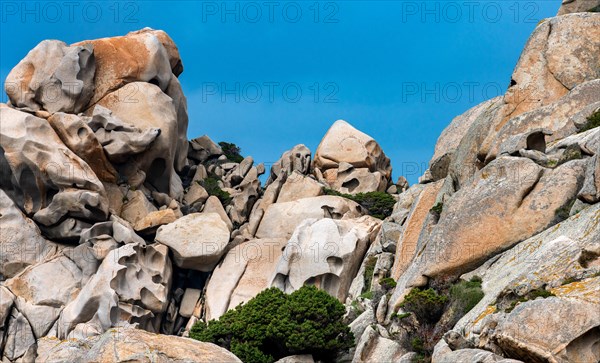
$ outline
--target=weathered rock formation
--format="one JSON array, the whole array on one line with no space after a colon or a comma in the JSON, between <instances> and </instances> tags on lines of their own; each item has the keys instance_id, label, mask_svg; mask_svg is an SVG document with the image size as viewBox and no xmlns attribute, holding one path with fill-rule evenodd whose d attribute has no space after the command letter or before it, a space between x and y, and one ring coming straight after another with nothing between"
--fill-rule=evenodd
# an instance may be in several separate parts
<instances>
[{"instance_id":1,"label":"weathered rock formation","mask_svg":"<svg viewBox=\"0 0 600 363\"><path fill-rule=\"evenodd\" d=\"M187 104L177 77L184 70L176 45L166 33L146 28L120 37L84 41L70 46L59 41L42 41L10 73L4 86L10 102L0 105L0 354L2 362L57 361L150 361L239 362L235 356L216 346L183 338L196 322L215 319L273 285L289 293L307 284L318 286L347 305L346 321L355 335L355 348L338 357L341 362L410 362L430 354L433 362L596 362L600 360L600 130L597 123L600 107L600 18L597 1L565 0L557 16L538 24L514 70L507 94L487 101L456 117L439 137L429 168L413 187L402 177L392 184L390 161L374 139L341 120L333 123L314 154L303 144L284 152L270 170L203 136L187 141ZM384 221L368 215L372 206L349 195L367 192L392 199ZM417 311L410 304L416 293L444 295L446 299L434 310L426 300ZM465 302L470 293L454 294L467 283L477 287L478 298ZM287 357L280 361L314 361L310 355ZM264 188L259 176L268 172Z\"/></svg>"}]
</instances>

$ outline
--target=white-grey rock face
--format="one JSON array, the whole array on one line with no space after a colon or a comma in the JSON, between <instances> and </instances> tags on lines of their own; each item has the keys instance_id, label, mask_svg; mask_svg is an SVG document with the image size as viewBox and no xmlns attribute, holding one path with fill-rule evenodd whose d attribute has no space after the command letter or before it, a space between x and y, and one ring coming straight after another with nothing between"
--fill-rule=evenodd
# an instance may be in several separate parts
<instances>
[{"instance_id":1,"label":"white-grey rock face","mask_svg":"<svg viewBox=\"0 0 600 363\"><path fill-rule=\"evenodd\" d=\"M224 253L229 240L230 235L229 228L220 216L216 213L194 213L178 219L174 222L160 227L157 232L156 241L167 246L173 251L175 263L180 267L188 269L203 271L212 271Z\"/></svg>"},{"instance_id":2,"label":"white-grey rock face","mask_svg":"<svg viewBox=\"0 0 600 363\"><path fill-rule=\"evenodd\" d=\"M270 176L267 185L284 174L288 176L295 172L299 173L301 175L306 175L310 172L311 162L311 152L304 144L300 144L282 154L279 160L271 166Z\"/></svg>"},{"instance_id":3,"label":"white-grey rock face","mask_svg":"<svg viewBox=\"0 0 600 363\"><path fill-rule=\"evenodd\" d=\"M204 136L197 138L191 140L189 144L188 153L188 157L195 160L199 162L204 162L212 158L216 158L224 154L221 147L212 141L209 136L205 135Z\"/></svg>"},{"instance_id":4,"label":"white-grey rock face","mask_svg":"<svg viewBox=\"0 0 600 363\"><path fill-rule=\"evenodd\" d=\"M265 238L246 241L231 249L215 269L206 289L205 301L206 309L206 320L217 319L228 310L236 307L241 303L246 302L262 291L270 287L272 278L275 273L278 262L287 243L287 239L277 238Z\"/></svg>"},{"instance_id":5,"label":"white-grey rock face","mask_svg":"<svg viewBox=\"0 0 600 363\"><path fill-rule=\"evenodd\" d=\"M2 168L2 187L16 204L37 222L48 227L58 224L67 216L87 221L101 221L107 219L108 203L103 185L89 166L81 159L66 147L47 121L24 112L16 110L2 104L0 108L0 116L2 120L0 127L0 140L3 151L0 161Z\"/></svg>"},{"instance_id":6,"label":"white-grey rock face","mask_svg":"<svg viewBox=\"0 0 600 363\"><path fill-rule=\"evenodd\" d=\"M58 321L57 336L62 339L69 337L79 337L84 338L95 335L101 334L123 320L133 323L139 323L144 329L155 330L158 322L154 319L166 310L171 282L172 269L167 247L159 244L146 246L132 243L110 251L100 265L97 271L81 289L77 296L65 306Z\"/></svg>"},{"instance_id":7,"label":"white-grey rock face","mask_svg":"<svg viewBox=\"0 0 600 363\"><path fill-rule=\"evenodd\" d=\"M119 119L124 123L142 130L160 129L160 133L145 152L133 156L133 161L129 167L134 167L146 173L146 181L158 191L169 194L176 199L180 197L171 186L172 178L176 177L175 168L177 164L176 156L178 148L184 148L180 144L181 142L178 111L173 100L158 87L150 83L140 82L132 82L102 98L98 104L111 110L113 116ZM123 102L123 94L132 95L134 102ZM184 145L187 149L187 141Z\"/></svg>"},{"instance_id":8,"label":"white-grey rock face","mask_svg":"<svg viewBox=\"0 0 600 363\"><path fill-rule=\"evenodd\" d=\"M378 232L381 222L373 217L367 216L361 218L344 220L322 219L305 219L296 229L287 244L279 261L272 284L286 292L290 293L299 289L306 284L316 286L326 291L331 295L337 297L340 301L344 301L353 278L356 274L366 251Z\"/></svg>"},{"instance_id":9,"label":"white-grey rock face","mask_svg":"<svg viewBox=\"0 0 600 363\"><path fill-rule=\"evenodd\" d=\"M59 40L44 40L28 53L26 57L10 72L5 82L5 90L13 106L32 112L39 111L46 111L50 113L65 112L76 114L83 111L93 95L96 64L93 46L88 45L68 46Z\"/></svg>"},{"instance_id":10,"label":"white-grey rock face","mask_svg":"<svg viewBox=\"0 0 600 363\"><path fill-rule=\"evenodd\" d=\"M45 239L41 234L39 229L33 221L28 218L19 210L11 199L6 195L5 191L0 189L0 281L14 276L26 267L42 261L50 257L56 253L59 247L56 244Z\"/></svg>"},{"instance_id":11,"label":"white-grey rock face","mask_svg":"<svg viewBox=\"0 0 600 363\"><path fill-rule=\"evenodd\" d=\"M325 186L309 176L303 175L301 173L294 171L287 178L281 189L277 198L277 203L289 202L305 198L316 197L322 195L324 187Z\"/></svg>"},{"instance_id":12,"label":"white-grey rock face","mask_svg":"<svg viewBox=\"0 0 600 363\"><path fill-rule=\"evenodd\" d=\"M390 162L377 142L371 137L356 129L342 119L334 123L323 138L316 151L314 161L315 173L335 189L341 191L353 193L373 191L385 191L391 176L391 170Z\"/></svg>"},{"instance_id":13,"label":"white-grey rock face","mask_svg":"<svg viewBox=\"0 0 600 363\"><path fill-rule=\"evenodd\" d=\"M391 339L383 337L374 329L370 325L362 335L356 346L356 351L352 363L359 363L393 362L399 361L402 356L408 352L397 342Z\"/></svg>"},{"instance_id":14,"label":"white-grey rock face","mask_svg":"<svg viewBox=\"0 0 600 363\"><path fill-rule=\"evenodd\" d=\"M557 226L527 239L469 274L479 276L483 279L482 287L485 295L481 301L456 324L454 330L475 341L480 349L492 350L494 345L513 356L526 361L549 359L560 362L581 361L593 361L598 359L597 345L600 337L595 330L599 321L600 277L592 277L599 272L600 240L600 204L595 204ZM522 302L510 311L511 303L535 289L545 289L557 296ZM437 349L439 357L451 353L440 345Z\"/></svg>"},{"instance_id":15,"label":"white-grey rock face","mask_svg":"<svg viewBox=\"0 0 600 363\"><path fill-rule=\"evenodd\" d=\"M157 127L150 127L141 129L133 125L124 123L123 121L112 114L112 111L100 105L96 105L93 109L91 117L85 119L89 127L93 130L96 137L102 146L109 160L114 163L124 163L131 157L146 151L161 132L161 129Z\"/></svg>"},{"instance_id":16,"label":"white-grey rock face","mask_svg":"<svg viewBox=\"0 0 600 363\"><path fill-rule=\"evenodd\" d=\"M333 196L318 196L320 197L305 198L290 202L271 204L266 210L256 233L256 238L282 238L286 239L290 238L297 226L304 220L308 218L333 218L335 219L360 217L363 213L362 207L354 202L344 198Z\"/></svg>"}]
</instances>

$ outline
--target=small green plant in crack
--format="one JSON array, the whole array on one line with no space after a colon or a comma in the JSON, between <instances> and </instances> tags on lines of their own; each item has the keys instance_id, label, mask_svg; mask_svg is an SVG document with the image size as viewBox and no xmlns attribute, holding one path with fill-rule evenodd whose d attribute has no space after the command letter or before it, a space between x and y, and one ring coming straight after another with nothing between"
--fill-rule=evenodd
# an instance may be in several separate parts
<instances>
[{"instance_id":1,"label":"small green plant in crack","mask_svg":"<svg viewBox=\"0 0 600 363\"><path fill-rule=\"evenodd\" d=\"M582 152L578 144L568 145L567 147L562 155L559 160L557 164L560 165L573 160L582 159Z\"/></svg>"},{"instance_id":2,"label":"small green plant in crack","mask_svg":"<svg viewBox=\"0 0 600 363\"><path fill-rule=\"evenodd\" d=\"M600 110L597 110L597 111L588 117L587 116L587 121L579 131L581 133L592 129L600 126Z\"/></svg>"},{"instance_id":3,"label":"small green plant in crack","mask_svg":"<svg viewBox=\"0 0 600 363\"><path fill-rule=\"evenodd\" d=\"M363 293L360 295L360 297L365 299L372 300L374 295L372 291L368 291Z\"/></svg>"},{"instance_id":4,"label":"small green plant in crack","mask_svg":"<svg viewBox=\"0 0 600 363\"><path fill-rule=\"evenodd\" d=\"M202 180L198 182L206 191L210 196L216 196L221 202L224 207L228 205L231 201L231 197L228 192L224 191L220 188L219 183L220 179L215 175L210 175Z\"/></svg>"},{"instance_id":5,"label":"small green plant in crack","mask_svg":"<svg viewBox=\"0 0 600 363\"><path fill-rule=\"evenodd\" d=\"M364 293L371 290L373 276L376 264L378 259L374 256L370 256L367 260L365 264L364 275L363 273L364 285L362 291Z\"/></svg>"},{"instance_id":6,"label":"small green plant in crack","mask_svg":"<svg viewBox=\"0 0 600 363\"><path fill-rule=\"evenodd\" d=\"M569 218L570 217L570 213L573 207L576 200L574 199L573 199L566 204L559 208L555 210L555 216L561 220L565 220Z\"/></svg>"},{"instance_id":7,"label":"small green plant in crack","mask_svg":"<svg viewBox=\"0 0 600 363\"><path fill-rule=\"evenodd\" d=\"M404 312L406 313L393 313L391 316L392 319L396 319L401 320L413 314L409 312Z\"/></svg>"},{"instance_id":8,"label":"small green plant in crack","mask_svg":"<svg viewBox=\"0 0 600 363\"><path fill-rule=\"evenodd\" d=\"M393 278L389 277L387 277L380 280L380 284L384 289L389 290L390 290L396 287L397 283L396 282Z\"/></svg>"},{"instance_id":9,"label":"small green plant in crack","mask_svg":"<svg viewBox=\"0 0 600 363\"><path fill-rule=\"evenodd\" d=\"M440 202L433 206L430 210L430 212L434 214L441 215L441 214L443 210L443 203Z\"/></svg>"},{"instance_id":10,"label":"small green plant in crack","mask_svg":"<svg viewBox=\"0 0 600 363\"><path fill-rule=\"evenodd\" d=\"M481 284L482 283L481 278L475 276L468 281L461 281L451 286L450 293L451 304L457 305L458 309L462 316L463 316L478 304L484 296Z\"/></svg>"},{"instance_id":11,"label":"small green plant in crack","mask_svg":"<svg viewBox=\"0 0 600 363\"><path fill-rule=\"evenodd\" d=\"M509 313L513 311L516 306L522 303L539 298L547 298L556 295L549 291L543 288L539 288L529 292L525 295L520 297L516 300L511 303L509 307L505 309L505 313Z\"/></svg>"},{"instance_id":12,"label":"small green plant in crack","mask_svg":"<svg viewBox=\"0 0 600 363\"><path fill-rule=\"evenodd\" d=\"M569 285L570 284L579 281L579 280L574 277L570 277L566 279L561 283L561 286Z\"/></svg>"},{"instance_id":13,"label":"small green plant in crack","mask_svg":"<svg viewBox=\"0 0 600 363\"><path fill-rule=\"evenodd\" d=\"M358 300L353 300L351 304L351 307L357 314L358 315L362 314L365 311L359 305L359 304Z\"/></svg>"},{"instance_id":14,"label":"small green plant in crack","mask_svg":"<svg viewBox=\"0 0 600 363\"><path fill-rule=\"evenodd\" d=\"M411 340L411 346L414 352L421 353L425 352L424 351L424 343L422 339L418 337L416 337Z\"/></svg>"}]
</instances>

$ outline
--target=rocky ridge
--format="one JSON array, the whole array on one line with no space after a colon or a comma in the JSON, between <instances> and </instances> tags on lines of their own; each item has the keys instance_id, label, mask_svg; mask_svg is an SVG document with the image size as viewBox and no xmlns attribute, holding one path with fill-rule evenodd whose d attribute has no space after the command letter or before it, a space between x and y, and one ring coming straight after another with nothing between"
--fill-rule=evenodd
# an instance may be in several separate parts
<instances>
[{"instance_id":1,"label":"rocky ridge","mask_svg":"<svg viewBox=\"0 0 600 363\"><path fill-rule=\"evenodd\" d=\"M0 187L0 354L6 362L55 361L240 361L221 347L184 338L196 321L214 319L273 285L289 293L308 283L317 286L347 305L346 320L354 334L356 347L337 360L359 362L431 360L435 362L594 362L599 360L600 328L600 128L600 14L586 11L599 6L598 1L566 1L557 17L540 22L524 49L505 95L482 103L454 119L438 140L430 166L417 185L409 186L403 178L393 183L390 162L376 140L341 120L334 123L313 155L304 144L291 148L271 167L265 186L258 178L267 171L264 165L204 136L187 141L187 104L177 77L184 71L177 47L166 33L147 28L123 36L66 44L59 41L42 41L11 71L4 85L10 102L0 106ZM348 194L386 193L396 204L382 221ZM425 297L442 303L417 310L411 302ZM476 289L479 298L467 303L460 299ZM313 361L308 355L287 360Z\"/></svg>"}]
</instances>

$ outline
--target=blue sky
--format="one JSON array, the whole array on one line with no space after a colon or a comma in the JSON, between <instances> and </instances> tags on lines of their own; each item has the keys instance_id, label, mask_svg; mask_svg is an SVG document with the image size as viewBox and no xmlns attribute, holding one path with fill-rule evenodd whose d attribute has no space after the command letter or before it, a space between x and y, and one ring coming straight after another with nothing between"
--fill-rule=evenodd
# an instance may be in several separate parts
<instances>
[{"instance_id":1,"label":"blue sky","mask_svg":"<svg viewBox=\"0 0 600 363\"><path fill-rule=\"evenodd\" d=\"M228 141L238 144L245 155L252 155L257 162L273 163L286 150L302 142L314 152L323 135L335 120L344 119L376 139L393 162L394 178L404 174L414 184L432 155L437 137L453 118L474 105L504 92L515 64L527 39L540 19L555 16L561 0L540 1L301 1L149 1L95 2L61 1L41 2L1 1L0 6L0 75L4 80L12 67L43 39L59 39L69 43L87 39L119 35L148 26L166 31L178 45L186 69L180 77L188 102L190 138L207 134L216 141Z\"/></svg>"}]
</instances>

